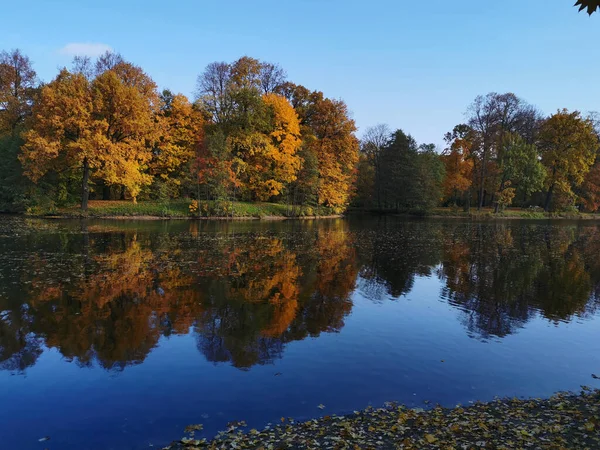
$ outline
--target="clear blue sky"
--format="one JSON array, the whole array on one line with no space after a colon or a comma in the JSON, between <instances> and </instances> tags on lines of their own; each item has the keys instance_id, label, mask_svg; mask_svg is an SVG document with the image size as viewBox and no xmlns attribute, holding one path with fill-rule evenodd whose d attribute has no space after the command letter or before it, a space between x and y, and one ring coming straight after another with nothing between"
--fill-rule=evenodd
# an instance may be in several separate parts
<instances>
[{"instance_id":1,"label":"clear blue sky","mask_svg":"<svg viewBox=\"0 0 600 450\"><path fill-rule=\"evenodd\" d=\"M61 66L69 65L74 48L93 52L108 46L144 68L159 85L192 96L197 75L213 60L232 61L243 55L279 63L292 81L324 92L327 96L345 99L361 132L368 126L383 122L412 134L420 142L433 142L441 146L444 133L463 120L466 107L479 93L512 91L547 113L563 107L585 111L600 109L600 14L590 17L572 7L574 0L398 0L394 1L310 0L286 1L244 0L210 1L188 0L158 1L106 0L95 2L79 0L31 0L27 2L6 2L2 7L0 49L19 48L31 58L41 79L49 82Z\"/></svg>"}]
</instances>

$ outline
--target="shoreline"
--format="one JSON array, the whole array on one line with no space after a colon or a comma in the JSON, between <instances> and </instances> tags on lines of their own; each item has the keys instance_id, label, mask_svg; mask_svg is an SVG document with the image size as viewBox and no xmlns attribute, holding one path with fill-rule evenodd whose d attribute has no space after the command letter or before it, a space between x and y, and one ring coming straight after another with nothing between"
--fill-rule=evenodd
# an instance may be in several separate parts
<instances>
[{"instance_id":1,"label":"shoreline","mask_svg":"<svg viewBox=\"0 0 600 450\"><path fill-rule=\"evenodd\" d=\"M114 220L135 220L146 221L173 220L182 221L186 220L193 221L274 221L299 220L336 219L345 217L341 214L337 215L311 216L263 216L259 217L253 216L236 216L232 217L216 216L203 217L175 216L135 215L29 215L23 214L19 216L25 217L46 219L53 220L76 219Z\"/></svg>"},{"instance_id":2,"label":"shoreline","mask_svg":"<svg viewBox=\"0 0 600 450\"><path fill-rule=\"evenodd\" d=\"M560 216L547 215L543 216L497 215L455 215L433 214L427 215L405 214L385 214L359 213L301 216L280 216L276 215L254 216L204 216L200 217L184 216L166 216L142 214L138 215L130 215L62 214L42 215L12 213L7 215L19 216L29 218L47 219L51 220L78 219L114 220L166 221L171 220L182 221L186 220L193 221L270 221L303 220L334 219L356 217L383 217L417 219L443 219L477 221L499 221L516 220L539 221L595 221L600 220L600 215Z\"/></svg>"},{"instance_id":3,"label":"shoreline","mask_svg":"<svg viewBox=\"0 0 600 450\"><path fill-rule=\"evenodd\" d=\"M262 431L254 430L240 431L247 426L242 421L230 424L228 430L220 433L211 440L196 437L195 433L202 429L202 425L191 425L185 429L190 435L167 446L163 450L221 449L240 448L274 448L304 449L319 448L346 449L365 448L378 449L395 448L418 449L481 448L506 449L535 448L600 448L600 391L583 387L582 393L559 393L547 399L498 399L465 407L458 405L454 408L412 409L390 403L384 408L366 408L351 415L339 416L333 415L302 422L282 418L282 424L269 425Z\"/></svg>"}]
</instances>

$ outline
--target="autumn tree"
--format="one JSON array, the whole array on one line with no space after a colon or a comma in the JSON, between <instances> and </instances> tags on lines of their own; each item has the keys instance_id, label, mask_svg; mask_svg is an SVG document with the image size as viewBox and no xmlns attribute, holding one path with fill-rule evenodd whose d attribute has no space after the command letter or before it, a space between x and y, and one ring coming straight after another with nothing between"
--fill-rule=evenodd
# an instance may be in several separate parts
<instances>
[{"instance_id":1,"label":"autumn tree","mask_svg":"<svg viewBox=\"0 0 600 450\"><path fill-rule=\"evenodd\" d=\"M30 60L18 50L0 52L0 191L0 210L10 210L24 206L27 183L22 173L22 168L18 160L19 149L23 142L20 134L24 130L29 119L38 89L38 81Z\"/></svg>"},{"instance_id":2,"label":"autumn tree","mask_svg":"<svg viewBox=\"0 0 600 450\"><path fill-rule=\"evenodd\" d=\"M104 161L98 174L109 184L125 186L134 203L143 186L150 185L151 179L145 170L151 159L151 149L158 136L155 118L159 105L159 101L155 83L139 68L128 63L121 63L100 75L91 84L94 106L93 112L96 123L100 125L102 132L95 137L97 149L96 156L101 150Z\"/></svg>"},{"instance_id":3,"label":"autumn tree","mask_svg":"<svg viewBox=\"0 0 600 450\"><path fill-rule=\"evenodd\" d=\"M35 119L32 124L32 129L25 133L25 141L20 158L26 174L32 181L37 182L49 171L59 171L79 166L82 171L82 209L86 211L89 195L88 181L90 173L91 161L94 157L94 148L90 144L90 135L94 132L92 116L93 104L89 81L82 74L71 74L64 68L54 80L42 88L39 99L34 108Z\"/></svg>"},{"instance_id":4,"label":"autumn tree","mask_svg":"<svg viewBox=\"0 0 600 450\"><path fill-rule=\"evenodd\" d=\"M23 123L28 116L30 116L37 88L37 76L28 57L24 55L18 50L14 50L9 53L5 51L0 53L0 134L9 133L14 134Z\"/></svg>"},{"instance_id":5,"label":"autumn tree","mask_svg":"<svg viewBox=\"0 0 600 450\"><path fill-rule=\"evenodd\" d=\"M214 62L208 65L203 73L197 77L197 99L216 124L222 124L232 119L232 114L250 113L248 102L252 102L262 94L268 94L276 92L285 81L285 72L276 64L261 61L245 56L233 63L219 62Z\"/></svg>"},{"instance_id":6,"label":"autumn tree","mask_svg":"<svg viewBox=\"0 0 600 450\"><path fill-rule=\"evenodd\" d=\"M585 209L591 212L597 212L600 208L600 157L597 157L595 163L585 177L584 181L580 187L575 191L583 204Z\"/></svg>"},{"instance_id":7,"label":"autumn tree","mask_svg":"<svg viewBox=\"0 0 600 450\"><path fill-rule=\"evenodd\" d=\"M359 159L360 143L355 136L356 126L350 115L347 106L343 101L327 99L321 91L311 91L303 86L287 82L279 87L278 92L289 100L299 116L303 143L301 150L304 163L302 171L308 166L310 177L299 176L299 180L306 195L302 196L304 199L316 197L317 203L342 210L349 203L353 190L356 177L356 169Z\"/></svg>"},{"instance_id":8,"label":"autumn tree","mask_svg":"<svg viewBox=\"0 0 600 450\"><path fill-rule=\"evenodd\" d=\"M478 96L467 110L468 124L477 135L477 145L472 148L473 157L476 158L477 174L476 179L478 191L478 209L482 208L486 203L486 198L489 192L494 193L500 183L496 169L502 142L506 133L516 133L522 136L529 144L535 140L539 119L539 112L533 107L512 93L499 94L495 93L490 93L485 96Z\"/></svg>"},{"instance_id":9,"label":"autumn tree","mask_svg":"<svg viewBox=\"0 0 600 450\"><path fill-rule=\"evenodd\" d=\"M349 203L355 175L355 170L359 155L359 142L354 133L356 129L355 123L349 116L348 109L344 101L325 99L314 104L314 108L310 122L310 126L315 138L309 141L318 160L319 175L318 196L318 202L329 207L341 209L345 208Z\"/></svg>"},{"instance_id":10,"label":"autumn tree","mask_svg":"<svg viewBox=\"0 0 600 450\"><path fill-rule=\"evenodd\" d=\"M110 185L124 186L135 201L142 187L150 183L151 177L144 171L151 158L151 148L156 139L155 114L159 104L155 84L141 69L128 63L119 63L111 69L103 72L90 81L81 73L71 73L64 68L55 80L42 88L39 100L34 107L34 119L31 129L24 134L25 141L20 158L28 176L36 183L49 171L64 171L80 166L82 185L82 209L87 210L90 176L99 179Z\"/></svg>"},{"instance_id":11,"label":"autumn tree","mask_svg":"<svg viewBox=\"0 0 600 450\"><path fill-rule=\"evenodd\" d=\"M232 63L211 63L198 79L198 101L204 111L212 118L213 124L207 128L204 153L198 160L200 177L205 187L219 179L234 187L233 197L239 187L243 198L254 200L267 200L282 193L286 185L294 181L301 162L297 152L301 143L299 122L296 114L285 98L273 93L284 80L285 74L278 66L245 56ZM221 189L212 189L213 195ZM228 194L221 191L220 196Z\"/></svg>"},{"instance_id":12,"label":"autumn tree","mask_svg":"<svg viewBox=\"0 0 600 450\"><path fill-rule=\"evenodd\" d=\"M186 185L188 189L192 189L193 180L191 176L192 166L203 144L203 139L205 120L200 111L194 107L183 94L174 94L168 90L164 90L160 97L160 111L156 118L160 128L158 140L152 152L152 158L148 164L149 174L153 176L153 191L159 196L177 197Z\"/></svg>"},{"instance_id":13,"label":"autumn tree","mask_svg":"<svg viewBox=\"0 0 600 450\"><path fill-rule=\"evenodd\" d=\"M283 191L285 185L295 180L300 167L301 161L297 153L301 144L299 119L293 108L285 98L276 94L268 93L263 96L263 101L270 110L272 125L272 131L270 132L271 142L268 148L269 152L265 156L269 159L262 166L268 169L262 173L264 177L265 173L269 178L257 184L257 188L263 190L259 196L265 198L278 195Z\"/></svg>"},{"instance_id":14,"label":"autumn tree","mask_svg":"<svg viewBox=\"0 0 600 450\"><path fill-rule=\"evenodd\" d=\"M582 118L579 112L572 112L565 109L559 111L546 120L541 127L539 147L542 155L542 162L548 171L547 182L547 193L545 203L545 210L549 212L555 193L567 198L570 203L574 203L575 195L572 188L581 185L596 159L599 146L598 139L590 120Z\"/></svg>"},{"instance_id":15,"label":"autumn tree","mask_svg":"<svg viewBox=\"0 0 600 450\"><path fill-rule=\"evenodd\" d=\"M310 121L315 114L315 105L325 99L321 92L311 91L303 86L289 82L285 82L277 88L277 93L283 96L290 102L299 118L302 142L298 152L302 162L300 170L296 179L290 186L288 190L292 205L305 205L314 206L318 205L318 194L320 174L316 143L317 139Z\"/></svg>"},{"instance_id":16,"label":"autumn tree","mask_svg":"<svg viewBox=\"0 0 600 450\"><path fill-rule=\"evenodd\" d=\"M448 145L440 157L445 166L444 191L445 197L454 203L469 191L472 184L473 170L473 159L471 156L474 138L473 133L469 126L464 124L455 126L452 132L445 135L445 140ZM464 199L467 208L468 199Z\"/></svg>"}]
</instances>

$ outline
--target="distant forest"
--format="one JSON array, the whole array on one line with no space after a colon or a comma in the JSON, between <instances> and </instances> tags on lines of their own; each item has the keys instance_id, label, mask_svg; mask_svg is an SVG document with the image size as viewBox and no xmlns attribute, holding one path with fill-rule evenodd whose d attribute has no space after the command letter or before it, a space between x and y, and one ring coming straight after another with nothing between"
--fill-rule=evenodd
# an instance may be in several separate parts
<instances>
[{"instance_id":1,"label":"distant forest","mask_svg":"<svg viewBox=\"0 0 600 450\"><path fill-rule=\"evenodd\" d=\"M36 212L78 203L86 211L90 199L138 201L184 199L194 202L222 201L269 202L329 208L338 213L351 206L363 210L425 212L436 206L491 207L497 212L509 206L596 212L600 206L600 114L560 110L548 117L513 93L479 95L467 108L466 120L446 133L444 150L432 144L420 144L403 130L391 130L385 125L370 127L358 139L356 126L345 103L289 81L282 67L245 56L231 63L213 62L198 76L196 93L192 100L168 90L160 90L148 74L116 53L108 52L96 60L76 56L70 68L63 68L50 83L41 83L30 60L17 49L0 54L0 211Z\"/></svg>"}]
</instances>

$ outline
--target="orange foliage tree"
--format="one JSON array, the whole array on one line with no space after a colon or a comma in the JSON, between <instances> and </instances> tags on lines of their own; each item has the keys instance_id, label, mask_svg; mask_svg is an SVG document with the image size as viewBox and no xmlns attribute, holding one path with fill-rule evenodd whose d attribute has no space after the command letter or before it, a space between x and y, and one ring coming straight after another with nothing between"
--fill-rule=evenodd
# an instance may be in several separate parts
<instances>
[{"instance_id":1,"label":"orange foliage tree","mask_svg":"<svg viewBox=\"0 0 600 450\"><path fill-rule=\"evenodd\" d=\"M448 133L445 138L450 147L443 151L441 158L445 166L446 174L443 185L445 198L450 199L456 202L459 195L467 191L472 186L473 168L473 161L471 158L471 152L472 142L470 138L470 130L468 126L464 125L460 125L455 127L452 133Z\"/></svg>"}]
</instances>

